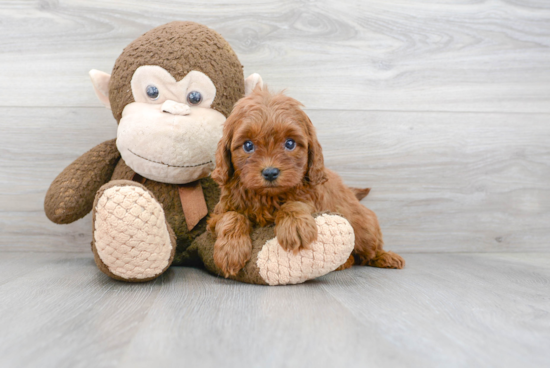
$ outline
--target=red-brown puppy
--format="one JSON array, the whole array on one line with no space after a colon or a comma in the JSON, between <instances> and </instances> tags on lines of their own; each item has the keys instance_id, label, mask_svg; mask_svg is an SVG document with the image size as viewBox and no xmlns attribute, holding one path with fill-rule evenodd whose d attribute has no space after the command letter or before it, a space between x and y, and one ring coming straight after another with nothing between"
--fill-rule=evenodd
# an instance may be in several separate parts
<instances>
[{"instance_id":1,"label":"red-brown puppy","mask_svg":"<svg viewBox=\"0 0 550 368\"><path fill-rule=\"evenodd\" d=\"M321 147L317 139L314 127L298 101L280 93L273 95L266 89L257 88L254 92L237 103L224 125L224 131L216 152L216 167L211 176L221 187L221 197L209 221L209 229L216 237L214 252L215 263L226 275L236 275L250 258L252 246L250 236L252 226L263 226L275 223L275 232L280 245L288 251L297 251L301 248L307 248L317 237L317 227L312 214L316 212L328 211L340 213L351 223L355 233L355 247L352 256L340 269L351 267L353 263L386 268L403 268L405 262L398 254L384 251L381 231L376 215L359 202L354 191L346 186L337 174L325 168Z\"/></svg>"}]
</instances>

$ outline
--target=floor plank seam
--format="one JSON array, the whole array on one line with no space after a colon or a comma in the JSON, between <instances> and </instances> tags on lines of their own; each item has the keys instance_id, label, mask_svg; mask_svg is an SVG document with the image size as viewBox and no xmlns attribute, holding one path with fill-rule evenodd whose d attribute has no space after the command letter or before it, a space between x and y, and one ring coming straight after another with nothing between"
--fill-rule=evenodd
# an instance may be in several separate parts
<instances>
[{"instance_id":1,"label":"floor plank seam","mask_svg":"<svg viewBox=\"0 0 550 368\"><path fill-rule=\"evenodd\" d=\"M339 112L356 112L389 113L416 113L420 114L429 113L454 114L452 113L461 114L498 114L521 115L550 115L550 111L546 112L520 111L490 110L492 111L480 110L479 111L473 110L469 110L465 111L461 110L409 110L369 109L347 108L340 109L338 108L307 108L307 106L303 109L306 111L319 111L326 112L330 111ZM92 105L88 106L80 105L69 105L65 106L61 105L47 105L43 106L35 105L31 106L19 105L12 105L6 106L0 105L0 108L7 108L44 109L44 108L51 109L90 109L105 110L105 107Z\"/></svg>"}]
</instances>

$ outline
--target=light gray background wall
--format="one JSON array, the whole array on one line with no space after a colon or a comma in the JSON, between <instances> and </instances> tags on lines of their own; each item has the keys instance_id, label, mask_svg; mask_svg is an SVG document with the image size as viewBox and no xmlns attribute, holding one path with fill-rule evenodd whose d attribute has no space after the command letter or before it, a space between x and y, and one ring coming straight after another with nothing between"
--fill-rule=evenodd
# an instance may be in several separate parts
<instances>
[{"instance_id":1,"label":"light gray background wall","mask_svg":"<svg viewBox=\"0 0 550 368\"><path fill-rule=\"evenodd\" d=\"M364 203L379 214L388 249L405 252L549 251L550 219L550 3L544 0L500 1L422 1L394 0L374 1L218 1L215 5L194 1L29 1L0 1L0 247L5 250L89 251L92 224L89 217L67 226L52 225L43 214L42 203L49 184L66 165L93 146L116 135L116 122L96 99L87 74L92 67L109 72L123 47L150 28L174 20L191 20L206 24L223 35L233 46L245 68L245 75L258 71L273 90L287 88L288 94L302 101L318 130L328 167L339 172L348 184L374 188Z\"/></svg>"}]
</instances>

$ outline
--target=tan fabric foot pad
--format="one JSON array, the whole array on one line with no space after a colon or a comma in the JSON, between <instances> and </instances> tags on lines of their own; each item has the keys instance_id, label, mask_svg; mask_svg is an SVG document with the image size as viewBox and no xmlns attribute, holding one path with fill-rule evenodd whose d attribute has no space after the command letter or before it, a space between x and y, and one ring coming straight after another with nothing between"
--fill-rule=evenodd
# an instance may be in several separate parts
<instances>
[{"instance_id":1,"label":"tan fabric foot pad","mask_svg":"<svg viewBox=\"0 0 550 368\"><path fill-rule=\"evenodd\" d=\"M319 231L318 240L312 244L310 250L302 250L296 254L284 250L278 243L276 238L269 240L258 254L257 263L261 277L270 285L278 285L295 284L327 274L345 263L353 250L355 238L353 229L347 220L340 216L327 214L323 214L315 218Z\"/></svg>"},{"instance_id":2,"label":"tan fabric foot pad","mask_svg":"<svg viewBox=\"0 0 550 368\"><path fill-rule=\"evenodd\" d=\"M113 186L106 189L96 201L96 205L94 209L94 243L98 256L111 273L118 278L130 281L136 281L154 278L164 272L168 267L173 255L173 246L163 210L161 206L147 190L138 186L129 185L127 186Z\"/></svg>"}]
</instances>

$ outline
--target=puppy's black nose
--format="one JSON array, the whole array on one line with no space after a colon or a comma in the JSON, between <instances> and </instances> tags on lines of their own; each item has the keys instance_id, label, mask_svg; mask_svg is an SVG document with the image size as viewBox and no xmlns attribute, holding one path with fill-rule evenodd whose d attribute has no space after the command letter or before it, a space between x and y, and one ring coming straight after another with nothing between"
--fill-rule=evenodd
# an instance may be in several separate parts
<instances>
[{"instance_id":1,"label":"puppy's black nose","mask_svg":"<svg viewBox=\"0 0 550 368\"><path fill-rule=\"evenodd\" d=\"M269 168L265 168L262 172L262 176L265 177L263 178L269 181L274 181L279 176L280 170L276 168L271 167L267 167Z\"/></svg>"}]
</instances>

